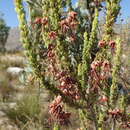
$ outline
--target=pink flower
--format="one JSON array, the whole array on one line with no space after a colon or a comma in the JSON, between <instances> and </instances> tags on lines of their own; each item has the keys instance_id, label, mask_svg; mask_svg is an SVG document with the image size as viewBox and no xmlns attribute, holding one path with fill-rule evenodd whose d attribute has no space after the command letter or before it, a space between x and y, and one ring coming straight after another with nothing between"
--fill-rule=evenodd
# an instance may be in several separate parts
<instances>
[{"instance_id":1,"label":"pink flower","mask_svg":"<svg viewBox=\"0 0 130 130\"><path fill-rule=\"evenodd\" d=\"M67 112L66 113L63 109L63 106L61 104L62 100L61 96L59 96L50 104L49 108L49 112L53 120L58 122L62 125L67 125L69 123L69 119L71 114Z\"/></svg>"},{"instance_id":2,"label":"pink flower","mask_svg":"<svg viewBox=\"0 0 130 130\"><path fill-rule=\"evenodd\" d=\"M49 51L47 55L49 59L50 58L53 58L55 55L55 53L51 51Z\"/></svg>"},{"instance_id":3,"label":"pink flower","mask_svg":"<svg viewBox=\"0 0 130 130\"><path fill-rule=\"evenodd\" d=\"M110 40L109 45L112 49L115 49L116 45L116 42L115 41L111 41Z\"/></svg>"},{"instance_id":4,"label":"pink flower","mask_svg":"<svg viewBox=\"0 0 130 130\"><path fill-rule=\"evenodd\" d=\"M76 81L71 77L67 76L65 76L61 78L60 81L60 85L58 87L65 95L69 96L75 100L76 100L80 99L80 95L78 90L77 87Z\"/></svg>"},{"instance_id":5,"label":"pink flower","mask_svg":"<svg viewBox=\"0 0 130 130\"><path fill-rule=\"evenodd\" d=\"M112 115L113 118L117 118L118 116L122 116L123 111L117 108L116 108L112 110L110 110L109 109L108 114Z\"/></svg>"},{"instance_id":6,"label":"pink flower","mask_svg":"<svg viewBox=\"0 0 130 130\"><path fill-rule=\"evenodd\" d=\"M53 40L55 40L57 36L57 33L53 31L52 30L49 34L49 38Z\"/></svg>"},{"instance_id":7,"label":"pink flower","mask_svg":"<svg viewBox=\"0 0 130 130\"><path fill-rule=\"evenodd\" d=\"M43 18L37 17L34 22L34 24L41 24L41 19Z\"/></svg>"},{"instance_id":8,"label":"pink flower","mask_svg":"<svg viewBox=\"0 0 130 130\"><path fill-rule=\"evenodd\" d=\"M91 67L93 70L97 69L97 67L101 66L101 63L103 62L97 61L93 61L91 65Z\"/></svg>"},{"instance_id":9,"label":"pink flower","mask_svg":"<svg viewBox=\"0 0 130 130\"><path fill-rule=\"evenodd\" d=\"M99 41L98 46L98 47L103 48L106 44L106 42L104 41Z\"/></svg>"}]
</instances>

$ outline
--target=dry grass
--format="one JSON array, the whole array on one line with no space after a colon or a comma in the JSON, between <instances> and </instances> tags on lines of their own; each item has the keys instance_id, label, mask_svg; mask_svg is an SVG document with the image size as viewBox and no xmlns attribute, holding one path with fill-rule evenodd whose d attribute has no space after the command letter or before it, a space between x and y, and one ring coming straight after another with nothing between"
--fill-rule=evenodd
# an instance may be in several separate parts
<instances>
[{"instance_id":1,"label":"dry grass","mask_svg":"<svg viewBox=\"0 0 130 130\"><path fill-rule=\"evenodd\" d=\"M13 53L9 54L7 53L3 55L1 53L0 56L0 63L2 66L2 67L6 68L10 66L17 67L23 67L24 66L26 62L25 57L22 57L24 56L20 53L19 53L11 54Z\"/></svg>"}]
</instances>

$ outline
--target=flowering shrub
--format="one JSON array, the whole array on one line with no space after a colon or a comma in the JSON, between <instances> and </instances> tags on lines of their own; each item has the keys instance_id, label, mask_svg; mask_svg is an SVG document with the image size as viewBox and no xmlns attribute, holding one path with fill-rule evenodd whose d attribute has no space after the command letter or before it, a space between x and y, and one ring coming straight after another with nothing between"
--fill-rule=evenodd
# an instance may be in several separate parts
<instances>
[{"instance_id":1,"label":"flowering shrub","mask_svg":"<svg viewBox=\"0 0 130 130\"><path fill-rule=\"evenodd\" d=\"M118 95L118 80L121 63L120 55L121 57L121 40L117 37L114 36L114 31L113 26L120 10L120 0L105 0L106 6L106 22L104 26L104 34L102 35L102 39L98 39L98 25L99 11L101 11L101 4L103 3L97 0L93 0L87 3L86 7L89 13L85 18L78 9L74 9L71 4L71 0L58 0L34 1L28 0L27 2L29 10L29 16L30 20L29 23L26 19L26 15L23 4L23 0L15 0L16 12L18 13L19 23L20 21L21 38L27 56L35 74L41 83L41 85L57 96L55 100L50 104L49 109L49 113L51 117L51 121L55 121L55 123L62 125L68 125L70 122L69 117L70 119L71 114L63 110L63 102L72 107L78 109L81 118L81 124L85 121L90 120L96 130L104 130L106 122L111 128L111 123L114 130L118 121L118 117L120 118L120 122L122 122L122 126L129 127L129 118L126 112L126 95ZM112 78L112 84L109 83L109 78ZM88 127L86 126L80 126L83 127Z\"/></svg>"}]
</instances>

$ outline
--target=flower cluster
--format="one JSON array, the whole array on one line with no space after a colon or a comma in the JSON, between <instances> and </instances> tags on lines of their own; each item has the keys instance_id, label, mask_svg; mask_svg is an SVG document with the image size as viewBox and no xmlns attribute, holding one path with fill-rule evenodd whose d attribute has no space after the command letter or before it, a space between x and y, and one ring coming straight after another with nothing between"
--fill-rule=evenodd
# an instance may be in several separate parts
<instances>
[{"instance_id":1,"label":"flower cluster","mask_svg":"<svg viewBox=\"0 0 130 130\"><path fill-rule=\"evenodd\" d=\"M98 85L99 87L100 81L100 80L104 80L108 78L109 77L111 68L110 64L108 60L103 60L105 61L93 61L91 65L91 77L93 86L95 86L94 89L96 86L96 89Z\"/></svg>"},{"instance_id":2,"label":"flower cluster","mask_svg":"<svg viewBox=\"0 0 130 130\"><path fill-rule=\"evenodd\" d=\"M55 50L54 52L55 46L52 44L50 44L48 48L47 57L48 55L49 64L48 68L48 72L51 73L51 77L53 74L53 76L56 82L57 81L58 83L57 88L61 90L65 95L70 97L75 100L76 100L80 99L80 95L79 93L77 81L71 76L67 70L66 71L62 71L60 68L59 66L58 68L58 62L57 60Z\"/></svg>"},{"instance_id":3,"label":"flower cluster","mask_svg":"<svg viewBox=\"0 0 130 130\"><path fill-rule=\"evenodd\" d=\"M34 22L34 24L40 24L44 25L44 26L48 24L48 18L47 17L41 18L42 17L37 17Z\"/></svg>"},{"instance_id":4,"label":"flower cluster","mask_svg":"<svg viewBox=\"0 0 130 130\"><path fill-rule=\"evenodd\" d=\"M102 63L101 70L100 79L103 80L107 79L110 75L111 67L110 62L107 60L106 60Z\"/></svg>"},{"instance_id":5,"label":"flower cluster","mask_svg":"<svg viewBox=\"0 0 130 130\"><path fill-rule=\"evenodd\" d=\"M91 65L92 70L95 70L102 65L102 62L100 61L93 61Z\"/></svg>"},{"instance_id":6,"label":"flower cluster","mask_svg":"<svg viewBox=\"0 0 130 130\"><path fill-rule=\"evenodd\" d=\"M107 113L112 116L112 118L118 119L117 118L121 116L122 116L123 113L122 110L121 110L117 108L116 108L112 110L107 111L109 112Z\"/></svg>"},{"instance_id":7,"label":"flower cluster","mask_svg":"<svg viewBox=\"0 0 130 130\"><path fill-rule=\"evenodd\" d=\"M106 42L102 40L103 41L99 41L98 46L99 48L103 48L108 45L112 50L115 49L116 45L116 42L114 41L109 41L109 43Z\"/></svg>"},{"instance_id":8,"label":"flower cluster","mask_svg":"<svg viewBox=\"0 0 130 130\"><path fill-rule=\"evenodd\" d=\"M71 12L69 12L68 17L60 22L60 27L61 25L62 32L68 32L71 28L72 30L76 28L78 24L76 19L77 13L73 11Z\"/></svg>"},{"instance_id":9,"label":"flower cluster","mask_svg":"<svg viewBox=\"0 0 130 130\"><path fill-rule=\"evenodd\" d=\"M76 36L75 31L77 27L78 23L76 17L77 17L77 13L73 11L72 11L68 13L68 17L61 21L60 24L62 33L69 33L69 40L70 42L74 42L76 40Z\"/></svg>"},{"instance_id":10,"label":"flower cluster","mask_svg":"<svg viewBox=\"0 0 130 130\"><path fill-rule=\"evenodd\" d=\"M126 114L121 110L117 108L116 108L112 110L107 111L109 112L107 113L112 116L111 117L115 119L119 122L122 121L120 122L122 122L121 125L123 128L130 128L130 119L128 115ZM120 121L119 120L120 118Z\"/></svg>"},{"instance_id":11,"label":"flower cluster","mask_svg":"<svg viewBox=\"0 0 130 130\"><path fill-rule=\"evenodd\" d=\"M91 81L94 91L96 89L97 91L100 81L100 76L99 78L100 72L98 71L99 67L100 69L101 63L100 61L93 61L91 65L91 74L90 72L91 76L90 74L91 80Z\"/></svg>"},{"instance_id":12,"label":"flower cluster","mask_svg":"<svg viewBox=\"0 0 130 130\"><path fill-rule=\"evenodd\" d=\"M57 98L50 104L49 109L49 113L51 116L52 120L57 122L61 124L61 125L65 125L69 124L70 121L69 120L71 114L67 112L66 113L63 109L63 106L61 104L62 100L61 96L57 96Z\"/></svg>"},{"instance_id":13,"label":"flower cluster","mask_svg":"<svg viewBox=\"0 0 130 130\"><path fill-rule=\"evenodd\" d=\"M57 36L57 33L53 31L52 30L49 34L49 38L52 40L55 40Z\"/></svg>"},{"instance_id":14,"label":"flower cluster","mask_svg":"<svg viewBox=\"0 0 130 130\"><path fill-rule=\"evenodd\" d=\"M54 62L55 58L55 54L54 50L55 46L54 44L49 44L47 54L47 56L49 60Z\"/></svg>"},{"instance_id":15,"label":"flower cluster","mask_svg":"<svg viewBox=\"0 0 130 130\"><path fill-rule=\"evenodd\" d=\"M61 72L59 73L60 77L59 76L60 85L58 87L64 94L70 97L75 100L81 99L80 98L79 89L78 91L76 80L73 78L68 74L63 71L64 72Z\"/></svg>"}]
</instances>

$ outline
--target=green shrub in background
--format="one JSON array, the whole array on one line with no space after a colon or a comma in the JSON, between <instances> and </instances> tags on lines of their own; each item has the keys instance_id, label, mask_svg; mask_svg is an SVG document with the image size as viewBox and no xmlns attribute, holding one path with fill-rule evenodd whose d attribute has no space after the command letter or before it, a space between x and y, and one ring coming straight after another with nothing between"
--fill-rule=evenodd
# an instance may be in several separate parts
<instances>
[{"instance_id":1,"label":"green shrub in background","mask_svg":"<svg viewBox=\"0 0 130 130\"><path fill-rule=\"evenodd\" d=\"M36 121L38 120L38 117L40 113L39 101L37 95L33 95L35 94L31 95L25 95L25 96L22 100L18 101L18 105L14 108L12 108L7 111L6 112L6 113L10 119L12 119L16 124L20 126L20 123L25 124L29 121L33 120Z\"/></svg>"},{"instance_id":2,"label":"green shrub in background","mask_svg":"<svg viewBox=\"0 0 130 130\"><path fill-rule=\"evenodd\" d=\"M4 52L5 50L5 45L9 34L9 30L11 28L7 26L3 18L2 17L1 15L0 17L0 51Z\"/></svg>"},{"instance_id":3,"label":"green shrub in background","mask_svg":"<svg viewBox=\"0 0 130 130\"><path fill-rule=\"evenodd\" d=\"M71 113L65 111L63 107L63 102L72 107L78 110L80 116L81 128L83 129L87 129L90 123L94 129L98 130L111 129L113 130L117 128L117 124L121 127L129 127L129 118L126 112L126 94L119 94L118 87L118 81L121 64L121 39L115 35L113 27L114 23L115 23L120 10L120 0L104 0L106 11L106 20L104 26L104 32L101 39L98 39L98 28L99 12L101 12L103 7L101 1L97 0L85 1L84 5L80 0L77 7L73 8L71 0L36 0L38 1L28 0L26 2L28 9L29 19L26 19L26 12L24 8L22 0L15 0L16 11L19 19L19 25L21 32L21 38L25 51L27 57L35 75L40 82L41 86L46 88L56 96L55 100L49 105L50 121L51 123L55 123L54 129L60 129L59 125L69 125Z\"/></svg>"}]
</instances>

